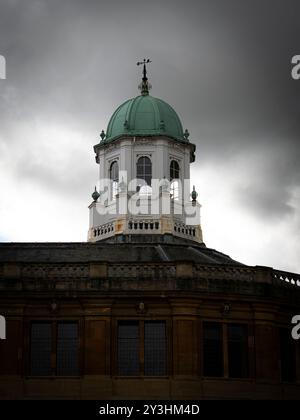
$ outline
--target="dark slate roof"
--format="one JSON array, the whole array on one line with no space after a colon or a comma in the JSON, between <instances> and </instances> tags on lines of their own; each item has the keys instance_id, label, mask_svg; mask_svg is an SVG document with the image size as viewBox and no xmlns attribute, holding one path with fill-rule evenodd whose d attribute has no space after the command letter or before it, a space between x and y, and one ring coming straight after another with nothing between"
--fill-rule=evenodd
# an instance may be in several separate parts
<instances>
[{"instance_id":1,"label":"dark slate roof","mask_svg":"<svg viewBox=\"0 0 300 420\"><path fill-rule=\"evenodd\" d=\"M64 242L52 243L48 242L38 243L0 243L0 263L9 262L62 263L102 262L114 263L121 262L142 262L146 263L155 262L168 262L183 261L192 262L200 264L225 264L242 266L242 264L232 259L228 256L213 249L208 248L203 244L199 244L195 242L173 237L154 235L131 235L133 236L111 238L111 239L94 243L82 242Z\"/></svg>"}]
</instances>

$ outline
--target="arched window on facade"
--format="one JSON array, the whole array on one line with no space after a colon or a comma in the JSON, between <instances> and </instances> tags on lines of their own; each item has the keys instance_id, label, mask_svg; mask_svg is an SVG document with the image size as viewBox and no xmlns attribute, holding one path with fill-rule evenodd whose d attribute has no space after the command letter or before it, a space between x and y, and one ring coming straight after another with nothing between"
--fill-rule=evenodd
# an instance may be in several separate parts
<instances>
[{"instance_id":1,"label":"arched window on facade","mask_svg":"<svg viewBox=\"0 0 300 420\"><path fill-rule=\"evenodd\" d=\"M111 196L113 200L115 199L118 192L119 173L119 166L117 161L115 161L111 163L110 167L110 171L111 189Z\"/></svg>"},{"instance_id":2,"label":"arched window on facade","mask_svg":"<svg viewBox=\"0 0 300 420\"><path fill-rule=\"evenodd\" d=\"M138 187L138 191L142 194L147 194L145 195L151 194L152 190L151 188L152 172L152 163L149 157L145 156L143 156L138 159L137 164L137 179L140 180L144 180L145 184Z\"/></svg>"},{"instance_id":3,"label":"arched window on facade","mask_svg":"<svg viewBox=\"0 0 300 420\"><path fill-rule=\"evenodd\" d=\"M171 195L174 200L178 200L179 198L179 183L180 171L178 162L174 160L172 160L170 164L170 175L171 187L170 189Z\"/></svg>"}]
</instances>

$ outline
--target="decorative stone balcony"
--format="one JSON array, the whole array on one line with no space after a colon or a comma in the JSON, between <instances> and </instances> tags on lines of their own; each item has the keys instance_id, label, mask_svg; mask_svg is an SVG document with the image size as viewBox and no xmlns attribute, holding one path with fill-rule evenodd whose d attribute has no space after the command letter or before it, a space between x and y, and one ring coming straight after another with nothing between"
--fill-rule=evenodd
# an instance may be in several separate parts
<instances>
[{"instance_id":1,"label":"decorative stone balcony","mask_svg":"<svg viewBox=\"0 0 300 420\"><path fill-rule=\"evenodd\" d=\"M104 224L100 226L93 228L90 229L89 236L89 240L91 241L95 241L109 237L113 235L114 233L115 228L114 226L114 222L112 222L110 223Z\"/></svg>"},{"instance_id":2,"label":"decorative stone balcony","mask_svg":"<svg viewBox=\"0 0 300 420\"><path fill-rule=\"evenodd\" d=\"M115 222L108 223L98 226L90 228L88 240L91 242L96 242L110 237L117 234L126 234L130 235L135 234L170 234L179 237L202 243L202 234L200 225L187 225L181 222L177 222L170 218L162 216L158 218L145 218L141 217L131 218L133 217L119 219Z\"/></svg>"}]
</instances>

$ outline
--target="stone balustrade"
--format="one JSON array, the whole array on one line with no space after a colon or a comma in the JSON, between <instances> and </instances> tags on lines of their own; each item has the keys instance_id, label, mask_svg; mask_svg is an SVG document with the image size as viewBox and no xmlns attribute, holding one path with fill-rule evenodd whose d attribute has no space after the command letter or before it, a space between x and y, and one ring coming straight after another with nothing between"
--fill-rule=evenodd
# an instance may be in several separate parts
<instances>
[{"instance_id":1,"label":"stone balustrade","mask_svg":"<svg viewBox=\"0 0 300 420\"><path fill-rule=\"evenodd\" d=\"M127 220L122 233L126 234L136 234L140 233L147 234L158 234L171 233L171 232L164 232L161 219L157 218L136 218ZM115 222L110 222L90 229L89 240L94 241L105 239L112 236L117 233L115 227ZM181 222L172 222L171 224L172 234L176 236L188 239L196 240L197 233L196 232L196 226L192 225L187 225Z\"/></svg>"},{"instance_id":2,"label":"stone balustrade","mask_svg":"<svg viewBox=\"0 0 300 420\"><path fill-rule=\"evenodd\" d=\"M114 224L112 221L111 223L107 223L97 227L92 228L91 231L91 237L90 239L94 241L106 238L112 236L114 233Z\"/></svg>"},{"instance_id":3,"label":"stone balustrade","mask_svg":"<svg viewBox=\"0 0 300 420\"><path fill-rule=\"evenodd\" d=\"M273 270L273 279L282 283L293 286L300 287L300 274L297 274L283 271L277 270Z\"/></svg>"}]
</instances>

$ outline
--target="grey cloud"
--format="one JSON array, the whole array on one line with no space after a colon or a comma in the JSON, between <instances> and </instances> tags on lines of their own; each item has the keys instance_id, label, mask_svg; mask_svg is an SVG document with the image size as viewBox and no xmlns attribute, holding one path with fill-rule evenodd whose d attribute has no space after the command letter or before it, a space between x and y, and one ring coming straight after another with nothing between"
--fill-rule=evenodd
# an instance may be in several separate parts
<instances>
[{"instance_id":1,"label":"grey cloud","mask_svg":"<svg viewBox=\"0 0 300 420\"><path fill-rule=\"evenodd\" d=\"M240 203L247 210L251 212L254 211L261 219L270 223L278 220L281 221L286 217L291 216L297 211L292 205L288 204L290 197L290 192L284 189L280 189L280 195L276 185L272 186L268 185L267 189L258 184L248 187L240 188L238 192L238 199Z\"/></svg>"}]
</instances>

